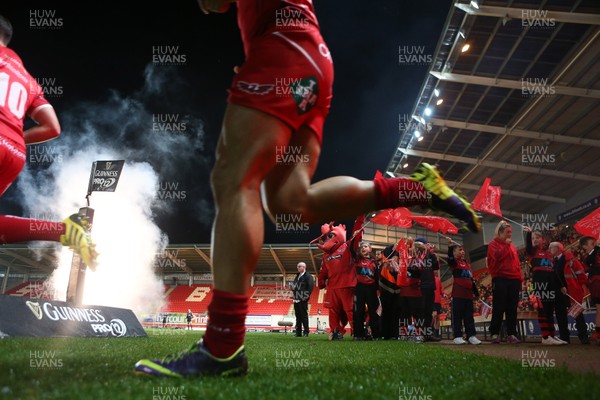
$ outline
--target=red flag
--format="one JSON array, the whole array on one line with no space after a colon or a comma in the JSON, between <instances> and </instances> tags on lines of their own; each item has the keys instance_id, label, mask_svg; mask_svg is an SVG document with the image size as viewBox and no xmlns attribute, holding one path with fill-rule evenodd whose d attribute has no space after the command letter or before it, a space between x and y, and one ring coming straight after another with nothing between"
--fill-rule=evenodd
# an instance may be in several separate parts
<instances>
[{"instance_id":1,"label":"red flag","mask_svg":"<svg viewBox=\"0 0 600 400\"><path fill-rule=\"evenodd\" d=\"M500 209L501 186L490 186L491 180L488 176L485 180L480 190L475 198L472 203L472 207L476 210L485 212L502 218L502 213Z\"/></svg>"},{"instance_id":2,"label":"red flag","mask_svg":"<svg viewBox=\"0 0 600 400\"><path fill-rule=\"evenodd\" d=\"M573 305L568 309L568 313L567 315L573 317L571 318L576 319L585 309L582 304L577 302L578 301L573 301Z\"/></svg>"},{"instance_id":3,"label":"red flag","mask_svg":"<svg viewBox=\"0 0 600 400\"><path fill-rule=\"evenodd\" d=\"M425 227L427 229L433 232L440 232L444 234L449 233L454 234L458 234L458 228L449 221L441 217L435 216L412 216L413 221L414 221Z\"/></svg>"},{"instance_id":4,"label":"red flag","mask_svg":"<svg viewBox=\"0 0 600 400\"><path fill-rule=\"evenodd\" d=\"M383 179L385 179L381 172L378 170L377 170L375 175L374 180Z\"/></svg>"},{"instance_id":5,"label":"red flag","mask_svg":"<svg viewBox=\"0 0 600 400\"><path fill-rule=\"evenodd\" d=\"M481 304L480 314L484 319L488 317L492 310L492 307L486 303L480 300Z\"/></svg>"},{"instance_id":6,"label":"red flag","mask_svg":"<svg viewBox=\"0 0 600 400\"><path fill-rule=\"evenodd\" d=\"M370 220L372 222L390 226L395 226L403 228L408 228L412 226L412 213L408 209L403 207L392 209L388 209L384 210Z\"/></svg>"},{"instance_id":7,"label":"red flag","mask_svg":"<svg viewBox=\"0 0 600 400\"><path fill-rule=\"evenodd\" d=\"M352 231L353 238L355 238L354 244L356 249L358 248L358 244L362 241L363 233L363 228L365 219L365 215L361 215L356 218Z\"/></svg>"},{"instance_id":8,"label":"red flag","mask_svg":"<svg viewBox=\"0 0 600 400\"><path fill-rule=\"evenodd\" d=\"M585 236L590 236L599 240L600 236L600 207L594 211L590 214L579 221L574 225L575 230L581 234Z\"/></svg>"}]
</instances>

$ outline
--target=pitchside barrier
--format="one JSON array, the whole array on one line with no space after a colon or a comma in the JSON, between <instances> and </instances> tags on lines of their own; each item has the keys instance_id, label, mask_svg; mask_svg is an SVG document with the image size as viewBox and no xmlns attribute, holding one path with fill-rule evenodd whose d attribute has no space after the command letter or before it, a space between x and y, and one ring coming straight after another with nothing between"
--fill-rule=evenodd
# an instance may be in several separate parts
<instances>
[{"instance_id":1,"label":"pitchside barrier","mask_svg":"<svg viewBox=\"0 0 600 400\"><path fill-rule=\"evenodd\" d=\"M0 338L13 337L134 337L147 336L142 326L132 311L128 309L91 305L76 306L71 303L51 300L0 295Z\"/></svg>"},{"instance_id":2,"label":"pitchside barrier","mask_svg":"<svg viewBox=\"0 0 600 400\"><path fill-rule=\"evenodd\" d=\"M281 321L291 322L293 327L295 324L295 316L291 315L276 315L272 314L266 315L258 315L252 314L246 316L245 326L247 331L270 332L287 332L287 325L280 324ZM142 317L142 323L145 328L187 329L186 313L166 312L156 314L148 314ZM316 316L309 316L309 327L311 332L320 333L324 333L328 325L328 315L318 315ZM206 329L208 319L206 315L201 315L192 317L191 328L202 330Z\"/></svg>"}]
</instances>

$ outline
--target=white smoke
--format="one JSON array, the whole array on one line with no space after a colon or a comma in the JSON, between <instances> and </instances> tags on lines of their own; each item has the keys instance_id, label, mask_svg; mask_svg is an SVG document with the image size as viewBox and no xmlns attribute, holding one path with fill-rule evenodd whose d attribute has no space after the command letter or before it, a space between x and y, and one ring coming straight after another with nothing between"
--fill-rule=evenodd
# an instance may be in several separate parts
<instances>
[{"instance_id":1,"label":"white smoke","mask_svg":"<svg viewBox=\"0 0 600 400\"><path fill-rule=\"evenodd\" d=\"M99 160L126 160L116 192L94 192L90 198L91 206L95 211L92 234L99 256L96 272L87 271L83 302L87 304L114 306L132 309L139 317L146 313L157 312L163 303L163 282L154 272L156 255L164 251L168 239L154 222L155 210L168 208L171 204L157 199L157 191L163 178L177 172L179 168L168 161L176 159L171 155L176 154L179 162L191 159L202 146L203 133L201 122L187 117L189 130L185 135L154 132L150 129L152 116L144 103L145 99L151 100L152 92L160 97L160 85L165 82L164 72L158 75L151 66L146 69L146 85L137 93L126 98L114 93L102 104L85 103L60 114L63 133L60 138L47 144L53 146L52 152L61 154L60 160L54 162L46 169L26 168L21 175L17 185L24 210L31 215L55 215L64 218L86 205L85 199L92 163ZM71 251L63 248L60 253L60 265L50 278L58 299L65 300L72 255Z\"/></svg>"}]
</instances>

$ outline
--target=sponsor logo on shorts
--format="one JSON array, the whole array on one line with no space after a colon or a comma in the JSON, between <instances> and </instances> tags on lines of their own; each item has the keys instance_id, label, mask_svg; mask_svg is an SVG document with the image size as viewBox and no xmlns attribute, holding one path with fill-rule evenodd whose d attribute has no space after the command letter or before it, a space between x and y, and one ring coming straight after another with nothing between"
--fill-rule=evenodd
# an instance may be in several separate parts
<instances>
[{"instance_id":1,"label":"sponsor logo on shorts","mask_svg":"<svg viewBox=\"0 0 600 400\"><path fill-rule=\"evenodd\" d=\"M237 81L237 87L244 92L251 94L258 95L264 95L272 91L275 85L271 84L250 83L242 81Z\"/></svg>"},{"instance_id":2,"label":"sponsor logo on shorts","mask_svg":"<svg viewBox=\"0 0 600 400\"><path fill-rule=\"evenodd\" d=\"M298 114L301 115L306 113L312 109L317 102L319 89L316 76L312 76L293 82L291 86L292 88L293 97L296 103Z\"/></svg>"}]
</instances>

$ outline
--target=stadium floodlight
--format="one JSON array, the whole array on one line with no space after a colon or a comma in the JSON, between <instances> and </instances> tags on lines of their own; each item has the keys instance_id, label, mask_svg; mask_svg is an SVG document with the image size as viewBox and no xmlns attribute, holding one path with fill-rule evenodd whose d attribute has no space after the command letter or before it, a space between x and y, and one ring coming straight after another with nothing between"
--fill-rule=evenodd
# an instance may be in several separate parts
<instances>
[{"instance_id":1,"label":"stadium floodlight","mask_svg":"<svg viewBox=\"0 0 600 400\"><path fill-rule=\"evenodd\" d=\"M438 106L442 104L444 100L442 99L438 99L436 103L437 106L438 104Z\"/></svg>"},{"instance_id":2,"label":"stadium floodlight","mask_svg":"<svg viewBox=\"0 0 600 400\"><path fill-rule=\"evenodd\" d=\"M414 116L412 117L420 123L420 124L425 125L426 123L425 119L421 116Z\"/></svg>"},{"instance_id":3,"label":"stadium floodlight","mask_svg":"<svg viewBox=\"0 0 600 400\"><path fill-rule=\"evenodd\" d=\"M403 168L408 168L409 164L407 163L406 162L403 166Z\"/></svg>"},{"instance_id":4,"label":"stadium floodlight","mask_svg":"<svg viewBox=\"0 0 600 400\"><path fill-rule=\"evenodd\" d=\"M417 130L414 131L414 136L418 138L421 137L421 133Z\"/></svg>"},{"instance_id":5,"label":"stadium floodlight","mask_svg":"<svg viewBox=\"0 0 600 400\"><path fill-rule=\"evenodd\" d=\"M470 1L470 4L473 8L478 9L479 9L479 6L477 2L475 1Z\"/></svg>"},{"instance_id":6,"label":"stadium floodlight","mask_svg":"<svg viewBox=\"0 0 600 400\"><path fill-rule=\"evenodd\" d=\"M440 91L438 89L434 89L434 91L433 92L435 97L439 97L440 95Z\"/></svg>"},{"instance_id":7,"label":"stadium floodlight","mask_svg":"<svg viewBox=\"0 0 600 400\"><path fill-rule=\"evenodd\" d=\"M432 113L432 109L430 107L426 107L424 111L424 113L426 116L430 116Z\"/></svg>"},{"instance_id":8,"label":"stadium floodlight","mask_svg":"<svg viewBox=\"0 0 600 400\"><path fill-rule=\"evenodd\" d=\"M419 137L418 138L417 140L419 141L419 142L423 140L423 137L421 136Z\"/></svg>"},{"instance_id":9,"label":"stadium floodlight","mask_svg":"<svg viewBox=\"0 0 600 400\"><path fill-rule=\"evenodd\" d=\"M468 51L470 48L470 44L466 43L466 45L465 43L461 49L462 54L463 53Z\"/></svg>"}]
</instances>

